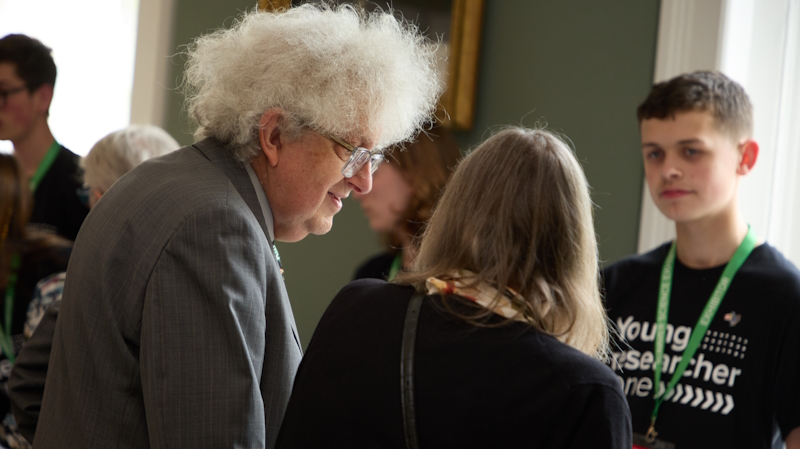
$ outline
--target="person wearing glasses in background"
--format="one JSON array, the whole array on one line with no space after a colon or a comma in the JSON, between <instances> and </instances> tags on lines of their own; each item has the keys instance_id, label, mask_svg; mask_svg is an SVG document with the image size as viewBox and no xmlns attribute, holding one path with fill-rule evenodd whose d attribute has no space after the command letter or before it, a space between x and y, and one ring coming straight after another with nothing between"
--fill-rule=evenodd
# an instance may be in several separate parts
<instances>
[{"instance_id":1,"label":"person wearing glasses in background","mask_svg":"<svg viewBox=\"0 0 800 449\"><path fill-rule=\"evenodd\" d=\"M34 197L34 203L30 223L71 240L75 239L88 211L77 194L80 184L79 157L61 145L54 139L48 124L49 109L53 96L57 70L50 49L37 40L24 35L14 34L0 38L0 140L10 140L14 147L14 155L20 162Z\"/></svg>"},{"instance_id":2,"label":"person wearing glasses in background","mask_svg":"<svg viewBox=\"0 0 800 449\"><path fill-rule=\"evenodd\" d=\"M37 449L60 447L273 448L302 354L274 240L295 243L310 234L327 234L344 198L354 191L366 193L372 188L372 173L383 157L379 149L413 137L431 118L442 88L436 70L435 45L420 35L417 29L384 12L366 13L352 6L305 5L279 12L252 11L244 14L233 26L199 38L187 49L186 88L189 114L197 122L196 143L136 167L106 192L89 215L75 243L54 336L41 412L33 443ZM314 276L298 267L288 267L288 276Z\"/></svg>"}]
</instances>

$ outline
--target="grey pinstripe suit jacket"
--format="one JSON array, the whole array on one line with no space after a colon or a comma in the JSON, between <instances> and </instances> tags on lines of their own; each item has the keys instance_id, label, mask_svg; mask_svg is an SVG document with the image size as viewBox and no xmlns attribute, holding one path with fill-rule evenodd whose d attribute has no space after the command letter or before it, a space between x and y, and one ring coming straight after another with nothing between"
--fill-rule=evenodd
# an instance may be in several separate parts
<instances>
[{"instance_id":1,"label":"grey pinstripe suit jacket","mask_svg":"<svg viewBox=\"0 0 800 449\"><path fill-rule=\"evenodd\" d=\"M34 442L35 448L271 448L277 435L302 354L288 297L270 243L256 193L244 167L231 158L216 140L207 139L163 157L147 161L120 179L91 212L78 235L70 262L50 360L40 418Z\"/></svg>"}]
</instances>

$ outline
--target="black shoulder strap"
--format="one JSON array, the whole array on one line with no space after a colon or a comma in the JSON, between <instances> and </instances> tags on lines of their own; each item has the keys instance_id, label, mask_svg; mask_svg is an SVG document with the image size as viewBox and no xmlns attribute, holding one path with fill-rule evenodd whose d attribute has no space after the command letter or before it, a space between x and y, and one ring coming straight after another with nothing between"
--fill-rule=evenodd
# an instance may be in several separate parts
<instances>
[{"instance_id":1,"label":"black shoulder strap","mask_svg":"<svg viewBox=\"0 0 800 449\"><path fill-rule=\"evenodd\" d=\"M418 441L416 427L416 421L414 401L413 370L414 372L414 355L416 335L420 310L422 305L423 293L419 292L415 292L411 298L407 310L403 332L401 356L401 400L404 423L404 428L406 444L407 449L418 449Z\"/></svg>"}]
</instances>

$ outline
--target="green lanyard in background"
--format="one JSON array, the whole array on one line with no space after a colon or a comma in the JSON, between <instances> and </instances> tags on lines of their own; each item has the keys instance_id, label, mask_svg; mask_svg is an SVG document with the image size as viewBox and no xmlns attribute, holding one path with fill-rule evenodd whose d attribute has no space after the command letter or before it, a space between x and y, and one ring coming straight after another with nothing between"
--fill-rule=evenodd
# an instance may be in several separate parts
<instances>
[{"instance_id":1,"label":"green lanyard in background","mask_svg":"<svg viewBox=\"0 0 800 449\"><path fill-rule=\"evenodd\" d=\"M31 193L35 192L38 186L53 164L60 151L60 145L54 140L48 151L40 163L36 171L31 178L29 182L29 186Z\"/></svg>"},{"instance_id":2,"label":"green lanyard in background","mask_svg":"<svg viewBox=\"0 0 800 449\"><path fill-rule=\"evenodd\" d=\"M654 374L655 404L651 417L651 425L646 435L647 442L653 442L657 434L655 430L655 424L660 406L664 399L677 383L686 369L700 344L724 297L733 278L757 244L757 237L750 227L744 239L727 265L693 330L689 341L682 355L681 360L668 385L660 396L658 394L663 362L663 354L665 346L665 336L674 268L676 253L676 245L674 241L665 260L662 269L656 316L657 328L654 346Z\"/></svg>"},{"instance_id":3,"label":"green lanyard in background","mask_svg":"<svg viewBox=\"0 0 800 449\"><path fill-rule=\"evenodd\" d=\"M13 254L11 261L10 272L8 278L5 295L5 315L4 326L0 326L0 346L9 361L13 363L15 359L13 340L11 336L11 329L15 290L19 267L21 262L21 258L19 254Z\"/></svg>"},{"instance_id":4,"label":"green lanyard in background","mask_svg":"<svg viewBox=\"0 0 800 449\"><path fill-rule=\"evenodd\" d=\"M402 261L402 253L400 251L394 259L391 265L389 273L387 278L387 282L391 282L396 276L399 272L401 267Z\"/></svg>"}]
</instances>

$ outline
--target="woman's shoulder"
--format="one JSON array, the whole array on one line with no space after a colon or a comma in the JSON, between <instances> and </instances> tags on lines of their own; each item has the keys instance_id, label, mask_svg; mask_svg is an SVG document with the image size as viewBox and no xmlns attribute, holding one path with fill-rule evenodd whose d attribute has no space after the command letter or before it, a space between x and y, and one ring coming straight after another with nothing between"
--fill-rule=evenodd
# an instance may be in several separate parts
<instances>
[{"instance_id":1,"label":"woman's shoulder","mask_svg":"<svg viewBox=\"0 0 800 449\"><path fill-rule=\"evenodd\" d=\"M59 271L65 271L71 254L72 248L69 242L54 236L52 238L37 238L26 243L26 247L22 253L22 261L23 265L45 265L55 267Z\"/></svg>"},{"instance_id":2,"label":"woman's shoulder","mask_svg":"<svg viewBox=\"0 0 800 449\"><path fill-rule=\"evenodd\" d=\"M414 286L402 285L390 283L383 280L371 278L365 278L352 281L343 287L334 298L329 308L340 307L380 307L381 303L388 301L401 301L410 298L414 291ZM376 303L376 299L382 300Z\"/></svg>"},{"instance_id":3,"label":"woman's shoulder","mask_svg":"<svg viewBox=\"0 0 800 449\"><path fill-rule=\"evenodd\" d=\"M540 339L545 355L554 362L553 366L559 367L560 375L571 386L586 386L593 385L614 390L620 390L620 384L618 378L606 364L568 345L549 335L541 335Z\"/></svg>"},{"instance_id":4,"label":"woman's shoulder","mask_svg":"<svg viewBox=\"0 0 800 449\"><path fill-rule=\"evenodd\" d=\"M392 264L396 256L388 252L384 252L370 258L360 265L356 270L353 279L355 280L372 278L373 279L379 279L383 280L387 279Z\"/></svg>"}]
</instances>

